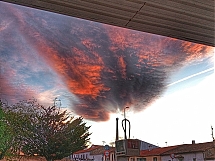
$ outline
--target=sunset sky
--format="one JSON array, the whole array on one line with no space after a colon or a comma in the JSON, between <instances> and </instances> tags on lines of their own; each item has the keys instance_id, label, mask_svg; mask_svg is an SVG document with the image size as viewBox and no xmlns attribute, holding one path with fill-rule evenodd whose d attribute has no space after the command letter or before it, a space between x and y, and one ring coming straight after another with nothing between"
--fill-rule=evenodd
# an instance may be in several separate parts
<instances>
[{"instance_id":1,"label":"sunset sky","mask_svg":"<svg viewBox=\"0 0 215 161\"><path fill-rule=\"evenodd\" d=\"M166 37L117 27L75 18L57 14L0 2L0 99L12 104L22 100L35 98L39 102L47 106L52 105L56 97L61 100L61 107L69 110L75 115L82 116L91 128L92 135L90 140L94 144L101 144L104 140L107 144L115 140L115 120L118 116L120 120L120 136L124 136L122 131L121 122L123 118L123 110L127 105L126 116L131 121L131 138L137 138L156 145L161 146L191 143L193 139L197 142L205 142L212 141L211 126L215 127L215 97L214 54L215 49L211 47Z\"/></svg>"}]
</instances>

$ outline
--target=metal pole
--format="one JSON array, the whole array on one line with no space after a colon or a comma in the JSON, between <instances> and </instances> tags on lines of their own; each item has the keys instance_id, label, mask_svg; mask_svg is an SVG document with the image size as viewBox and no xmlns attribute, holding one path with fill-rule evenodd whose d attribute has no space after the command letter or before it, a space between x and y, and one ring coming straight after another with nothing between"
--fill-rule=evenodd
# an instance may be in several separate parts
<instances>
[{"instance_id":1,"label":"metal pole","mask_svg":"<svg viewBox=\"0 0 215 161\"><path fill-rule=\"evenodd\" d=\"M119 136L118 123L119 118L116 118L116 141L119 140Z\"/></svg>"},{"instance_id":2,"label":"metal pole","mask_svg":"<svg viewBox=\"0 0 215 161\"><path fill-rule=\"evenodd\" d=\"M126 132L127 132L126 125L126 119L125 110L130 107L126 106L124 109L124 114L125 126L124 139L126 140L127 139Z\"/></svg>"}]
</instances>

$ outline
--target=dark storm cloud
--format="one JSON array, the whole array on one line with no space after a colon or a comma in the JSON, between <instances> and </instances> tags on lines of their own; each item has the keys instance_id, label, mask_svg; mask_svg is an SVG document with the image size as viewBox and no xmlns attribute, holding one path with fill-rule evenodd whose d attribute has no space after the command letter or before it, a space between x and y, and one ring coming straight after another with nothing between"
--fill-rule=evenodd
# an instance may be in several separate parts
<instances>
[{"instance_id":1,"label":"dark storm cloud","mask_svg":"<svg viewBox=\"0 0 215 161\"><path fill-rule=\"evenodd\" d=\"M109 119L109 114L118 110L122 110L125 106L130 106L136 111L141 111L161 95L165 89L167 80L171 73L186 62L192 61L197 58L205 57L212 48L201 45L194 44L159 36L139 32L106 25L41 11L15 6L8 5L1 3L0 8L1 16L0 36L5 38L1 42L0 51L6 53L2 55L6 64L17 64L17 62L13 59L15 55L21 52L23 47L27 46L35 51L38 61L42 60L46 62L46 65L58 74L58 79L62 80L70 92L79 98L79 101L70 100L73 110L78 114L87 119L98 121L104 121ZM31 70L26 74L33 79L30 80L32 88L39 86L35 71ZM20 66L24 64L31 65L31 60L28 53L24 52L17 57L22 60ZM20 74L20 79L25 75L19 67L16 72ZM21 43L12 41L18 37L23 40ZM14 35L9 35L14 29ZM39 67L38 63L33 67ZM2 80L7 79L3 76ZM27 83L30 81L25 79ZM46 76L41 75L42 78Z\"/></svg>"}]
</instances>

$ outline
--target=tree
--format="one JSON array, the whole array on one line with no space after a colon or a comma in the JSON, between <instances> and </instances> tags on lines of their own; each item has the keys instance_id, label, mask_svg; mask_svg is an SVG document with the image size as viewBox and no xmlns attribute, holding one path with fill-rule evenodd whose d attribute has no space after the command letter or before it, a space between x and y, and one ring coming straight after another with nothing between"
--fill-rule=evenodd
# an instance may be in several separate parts
<instances>
[{"instance_id":1,"label":"tree","mask_svg":"<svg viewBox=\"0 0 215 161\"><path fill-rule=\"evenodd\" d=\"M46 108L44 106L36 104L36 102L28 101L30 102L22 102L18 104L12 106L10 112L12 117L12 113L17 114L23 119L18 122L13 121L9 124L14 127L19 134L16 138L16 147L19 147L22 152L28 156L32 156L36 154L44 157L49 161L61 159L70 155L74 152L84 148L89 140L90 133L89 132L89 128L84 121L82 117L74 118L70 113L65 110L63 111L55 106L50 107Z\"/></svg>"},{"instance_id":2,"label":"tree","mask_svg":"<svg viewBox=\"0 0 215 161\"><path fill-rule=\"evenodd\" d=\"M84 148L88 142L90 134L89 131L90 126L87 126L82 117L74 118L70 113L65 110L64 111L54 106L46 108L44 106L40 105L34 100L28 101L22 101L16 104L9 106L4 104L4 108L0 108L0 157L3 157L6 151L10 148L11 155L17 157L20 151L26 155L31 156L36 154L44 157L49 161L61 159L70 155L74 152Z\"/></svg>"},{"instance_id":3,"label":"tree","mask_svg":"<svg viewBox=\"0 0 215 161\"><path fill-rule=\"evenodd\" d=\"M10 148L12 144L12 140L13 136L11 132L12 132L10 128L10 127L7 126L6 115L4 111L3 110L3 104L0 99L0 160L3 159L6 153Z\"/></svg>"},{"instance_id":4,"label":"tree","mask_svg":"<svg viewBox=\"0 0 215 161\"><path fill-rule=\"evenodd\" d=\"M29 102L23 101L14 105L10 106L7 104L5 104L0 101L0 107L1 105L0 112L0 156L1 158L5 157L8 158L15 157L19 157L19 153L22 146L23 138L26 138L26 136L29 136L29 132L28 128L31 123L29 117L30 112L32 116L33 109L31 107L31 112L27 110L27 113L22 111L25 111L24 106L25 108L24 104L29 104Z\"/></svg>"}]
</instances>

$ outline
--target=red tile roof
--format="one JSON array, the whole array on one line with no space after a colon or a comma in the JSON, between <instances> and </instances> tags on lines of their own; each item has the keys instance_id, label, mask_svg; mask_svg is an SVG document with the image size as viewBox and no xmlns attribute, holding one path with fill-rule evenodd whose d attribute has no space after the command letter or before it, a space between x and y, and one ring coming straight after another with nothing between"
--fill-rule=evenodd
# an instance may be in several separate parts
<instances>
[{"instance_id":1,"label":"red tile roof","mask_svg":"<svg viewBox=\"0 0 215 161\"><path fill-rule=\"evenodd\" d=\"M199 152L203 152L210 148L214 147L213 142L207 142L205 143L200 143L196 144L198 143L192 144L186 144L178 145L177 148L171 150L164 153L162 154L164 155L168 155L173 153L176 154L186 153Z\"/></svg>"},{"instance_id":2,"label":"red tile roof","mask_svg":"<svg viewBox=\"0 0 215 161\"><path fill-rule=\"evenodd\" d=\"M177 147L178 146L170 146L170 147L156 148L149 150L142 150L140 153L141 156L157 156L162 154L163 153L173 149Z\"/></svg>"},{"instance_id":3,"label":"red tile roof","mask_svg":"<svg viewBox=\"0 0 215 161\"><path fill-rule=\"evenodd\" d=\"M173 146L169 147L157 148L149 150L142 150L140 153L141 156L152 156L165 155L169 155L174 153L175 154L189 153L196 152L203 152L207 150L208 149L212 148L214 146L213 143L214 142L205 142L207 143L190 144L185 144Z\"/></svg>"},{"instance_id":4,"label":"red tile roof","mask_svg":"<svg viewBox=\"0 0 215 161\"><path fill-rule=\"evenodd\" d=\"M100 145L92 145L91 147L86 149L80 150L76 152L73 153L76 154L77 154L89 152L98 148L103 147Z\"/></svg>"},{"instance_id":5,"label":"red tile roof","mask_svg":"<svg viewBox=\"0 0 215 161\"><path fill-rule=\"evenodd\" d=\"M95 149L90 152L90 155L99 155L104 154L105 150L104 147L100 147L96 149ZM114 147L110 147L109 152L112 153L110 152L115 152L115 148Z\"/></svg>"}]
</instances>

